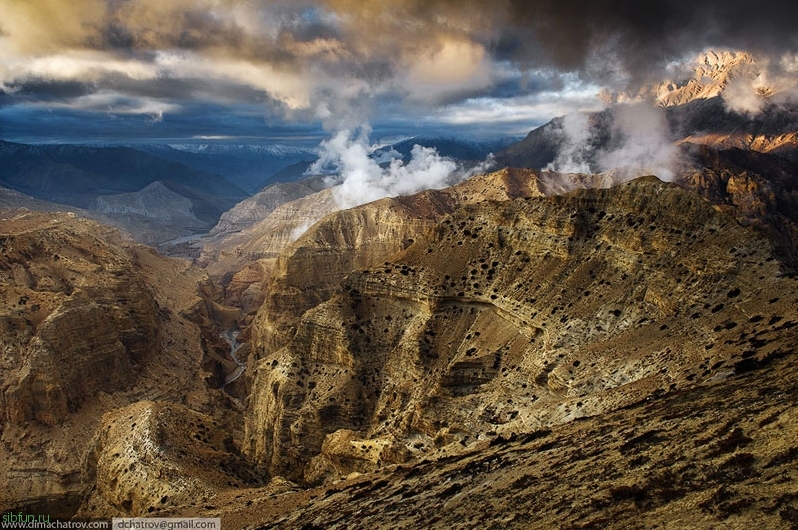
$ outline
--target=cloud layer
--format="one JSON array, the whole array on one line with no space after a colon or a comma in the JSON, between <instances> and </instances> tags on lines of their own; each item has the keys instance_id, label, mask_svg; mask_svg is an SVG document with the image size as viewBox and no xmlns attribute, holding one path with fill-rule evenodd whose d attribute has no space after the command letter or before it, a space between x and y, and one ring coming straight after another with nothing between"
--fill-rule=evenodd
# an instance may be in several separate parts
<instances>
[{"instance_id":1,"label":"cloud layer","mask_svg":"<svg viewBox=\"0 0 798 530\"><path fill-rule=\"evenodd\" d=\"M443 188L453 184L464 175L455 172L458 166L451 160L440 156L435 149L416 145L412 148L410 160L406 164L399 158L390 159L383 163L371 156L377 146L370 146L367 129L339 131L321 144L320 158L307 170L312 174L329 174L330 184L336 185L333 191L337 203L340 208L349 208L386 197L412 194L427 189Z\"/></svg>"},{"instance_id":2,"label":"cloud layer","mask_svg":"<svg viewBox=\"0 0 798 530\"><path fill-rule=\"evenodd\" d=\"M368 117L406 123L484 125L524 120L538 123L558 114L595 105L584 96L604 87L621 90L660 76L670 65L709 46L741 48L772 58L775 71L798 51L798 37L794 27L798 9L788 2L754 6L749 2L597 0L585 3L572 0L495 0L395 0L389 3L348 0L287 1L199 0L0 0L0 107L28 105L119 115L137 115L166 124L184 108L195 108L198 102L235 106L258 104L265 120L323 123L329 130L357 127ZM745 110L756 102L745 99L747 87L742 86L736 99Z\"/></svg>"}]
</instances>

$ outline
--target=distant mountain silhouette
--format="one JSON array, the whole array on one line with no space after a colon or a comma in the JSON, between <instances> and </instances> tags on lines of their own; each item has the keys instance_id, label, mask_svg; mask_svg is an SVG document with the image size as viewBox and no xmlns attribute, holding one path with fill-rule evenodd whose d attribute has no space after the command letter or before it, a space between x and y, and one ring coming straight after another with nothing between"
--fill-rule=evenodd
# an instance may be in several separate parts
<instances>
[{"instance_id":1,"label":"distant mountain silhouette","mask_svg":"<svg viewBox=\"0 0 798 530\"><path fill-rule=\"evenodd\" d=\"M6 186L41 199L56 201L83 207L89 207L93 198L100 195L138 191L156 181L192 189L199 193L213 196L225 201L235 201L246 196L246 192L221 176L196 170L180 163L167 161L153 155L125 147L93 147L77 145L29 145L0 141L0 181Z\"/></svg>"},{"instance_id":2,"label":"distant mountain silhouette","mask_svg":"<svg viewBox=\"0 0 798 530\"><path fill-rule=\"evenodd\" d=\"M129 231L137 240L151 244L205 230L215 225L222 213L247 196L246 192L221 176L196 170L180 163L167 161L148 153L126 147L99 147L76 145L30 145L0 141L0 186L12 189L37 199L98 212L114 218L114 224ZM143 216L138 205L155 199L153 189L162 191L159 202L178 201L185 212L181 222L171 215L162 216L163 210L153 209ZM108 204L115 204L111 212L107 210ZM161 185L157 188L149 188L155 182Z\"/></svg>"},{"instance_id":3,"label":"distant mountain silhouette","mask_svg":"<svg viewBox=\"0 0 798 530\"><path fill-rule=\"evenodd\" d=\"M435 149L439 155L461 161L483 161L490 153L495 153L515 143L515 138L505 138L489 141L472 141L453 138L429 137L413 137L378 149L374 154L394 152L398 152L406 160L410 158L413 147L417 145Z\"/></svg>"},{"instance_id":4,"label":"distant mountain silhouette","mask_svg":"<svg viewBox=\"0 0 798 530\"><path fill-rule=\"evenodd\" d=\"M293 180L301 177L288 169L304 163L308 164L317 158L312 148L278 144L218 144L178 144L168 145L152 144L131 146L135 149L144 151L169 161L181 163L200 171L221 175L249 193L253 193L272 183Z\"/></svg>"}]
</instances>

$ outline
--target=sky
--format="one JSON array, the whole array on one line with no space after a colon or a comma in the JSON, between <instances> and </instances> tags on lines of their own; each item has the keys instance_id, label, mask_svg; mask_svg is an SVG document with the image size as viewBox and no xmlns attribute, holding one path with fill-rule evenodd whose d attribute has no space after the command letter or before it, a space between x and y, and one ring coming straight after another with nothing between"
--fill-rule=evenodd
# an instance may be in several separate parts
<instances>
[{"instance_id":1,"label":"sky","mask_svg":"<svg viewBox=\"0 0 798 530\"><path fill-rule=\"evenodd\" d=\"M521 135L554 117L576 111L600 109L599 90L626 91L665 76L707 48L741 49L759 55L777 70L798 66L798 8L795 2L708 1L554 0L392 0L388 1L322 0L0 0L0 139L31 142L223 140L282 141L288 139L317 142L340 131L366 126L374 137L398 137L418 135L481 137Z\"/></svg>"}]
</instances>

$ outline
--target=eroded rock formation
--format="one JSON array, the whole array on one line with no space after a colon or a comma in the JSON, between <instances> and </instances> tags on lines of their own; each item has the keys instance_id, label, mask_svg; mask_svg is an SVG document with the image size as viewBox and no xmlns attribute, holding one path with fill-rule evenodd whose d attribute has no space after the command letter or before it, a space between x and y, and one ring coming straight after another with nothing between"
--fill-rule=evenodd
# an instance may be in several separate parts
<instances>
[{"instance_id":1,"label":"eroded rock formation","mask_svg":"<svg viewBox=\"0 0 798 530\"><path fill-rule=\"evenodd\" d=\"M238 426L227 421L199 413L179 404L145 401L106 414L86 459L83 481L93 487L88 499L84 502L80 516L106 517L113 515L145 514L177 505L200 507L220 490L257 484L259 478L254 467L241 456L231 433L238 431Z\"/></svg>"},{"instance_id":2,"label":"eroded rock formation","mask_svg":"<svg viewBox=\"0 0 798 530\"><path fill-rule=\"evenodd\" d=\"M790 485L776 478L793 472L795 423L789 413L796 373L793 353L798 342L798 286L790 260L794 231L792 166L774 164L772 157L701 149L676 186L648 176L620 186L623 174L573 175L510 169L476 177L451 188L380 201L322 217L334 204L328 190L280 206L262 222L219 239L218 254L207 254L214 278L224 281L224 296L251 317L221 303L222 296L202 269L126 242L102 226L65 214L3 213L2 280L3 370L0 468L4 473L1 508L45 509L50 513L86 517L153 514L222 516L227 526L391 526L398 520L451 526L455 520L519 527L530 522L517 514L536 513L542 526L621 525L643 512L654 521L681 509L707 527L737 516L741 525L758 514L773 525L798 511ZM222 388L246 359L246 374ZM757 475L769 481L764 489L755 490Z\"/></svg>"},{"instance_id":3,"label":"eroded rock formation","mask_svg":"<svg viewBox=\"0 0 798 530\"><path fill-rule=\"evenodd\" d=\"M261 356L282 346L293 331L301 315L310 308L328 299L346 275L354 270L379 265L427 234L446 216L460 206L491 200L504 201L521 197L537 197L562 193L581 188L608 187L621 181L620 177L611 174L571 175L564 179L561 174L523 169L506 168L496 172L474 177L450 188L425 191L415 195L381 200L352 209L335 213L323 219L290 245L286 245L281 255L272 266L266 295L251 331L258 346L255 353Z\"/></svg>"},{"instance_id":4,"label":"eroded rock formation","mask_svg":"<svg viewBox=\"0 0 798 530\"><path fill-rule=\"evenodd\" d=\"M312 304L313 292L294 291L301 317L289 332L255 324L253 344L263 343L247 417L245 450L274 474L316 482L467 444L496 435L507 436L613 410L651 396L734 374L739 368L779 351L781 337L793 335L783 319L794 312L792 300L779 295L796 290L795 281L787 277L769 242L692 193L648 177L616 188L579 191L564 196L481 202L456 208L437 227L421 230L403 253L350 274L324 302L334 281L318 283L321 303ZM315 259L324 264L340 261L356 268L329 245L326 251L286 253L285 269L314 270ZM324 225L339 226L359 214L356 208L319 224L302 239L324 236Z\"/></svg>"},{"instance_id":5,"label":"eroded rock formation","mask_svg":"<svg viewBox=\"0 0 798 530\"><path fill-rule=\"evenodd\" d=\"M411 465L393 466L314 489L280 495L248 495L230 500L215 513L225 526L288 529L315 528L375 529L401 526L438 529L487 527L513 529L587 528L625 529L635 527L745 528L759 525L770 528L794 528L798 509L796 494L798 448L795 443L798 429L794 400L798 387L798 369L795 354L786 354L786 347L795 348L794 340L783 342L783 354L748 364L740 374L649 398L628 407L540 430L478 443L459 454L430 459Z\"/></svg>"},{"instance_id":6,"label":"eroded rock formation","mask_svg":"<svg viewBox=\"0 0 798 530\"><path fill-rule=\"evenodd\" d=\"M79 408L85 397L101 391L111 392L125 388L134 382L134 366L154 351L158 332L155 302L139 277L129 274L130 259L119 254L99 236L92 235L69 214L54 217L43 215L25 214L5 222L2 253L4 310L3 329L5 367L2 417L15 424L33 421L48 425L57 424ZM74 235L58 226L71 223L83 233ZM71 239L71 245L63 243L65 238Z\"/></svg>"},{"instance_id":7,"label":"eroded rock formation","mask_svg":"<svg viewBox=\"0 0 798 530\"><path fill-rule=\"evenodd\" d=\"M41 508L54 517L72 515L83 498L86 484L81 477L82 464L103 414L142 399L181 404L199 413L238 417L234 404L216 388L235 367L214 322L221 308L214 307L212 288L203 272L185 262L162 258L149 249L124 242L115 230L73 215L4 210L0 224L0 338L2 370L0 377L0 468L2 475L0 510Z\"/></svg>"}]
</instances>

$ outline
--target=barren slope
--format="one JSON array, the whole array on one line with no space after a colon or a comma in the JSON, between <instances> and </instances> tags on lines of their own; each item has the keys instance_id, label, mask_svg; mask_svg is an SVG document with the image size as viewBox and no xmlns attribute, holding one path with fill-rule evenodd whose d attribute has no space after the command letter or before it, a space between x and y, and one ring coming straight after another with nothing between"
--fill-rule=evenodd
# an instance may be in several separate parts
<instances>
[{"instance_id":1,"label":"barren slope","mask_svg":"<svg viewBox=\"0 0 798 530\"><path fill-rule=\"evenodd\" d=\"M490 436L528 432L581 417L602 414L637 401L736 373L734 367L771 354L794 340L795 303L789 295L797 289L767 240L693 194L649 177L616 188L579 191L559 197L480 203L458 208L435 229L419 234L404 253L382 265L351 273L332 297L304 313L284 348L274 351L273 330L257 319L251 346L262 350L247 415L245 451L275 474L315 482L413 459L436 450L450 451ZM314 293L296 293L304 305Z\"/></svg>"},{"instance_id":2,"label":"barren slope","mask_svg":"<svg viewBox=\"0 0 798 530\"><path fill-rule=\"evenodd\" d=\"M534 529L724 528L743 529L752 527L794 529L798 526L798 474L796 470L798 427L795 404L798 393L798 365L794 354L742 366L739 375L646 399L616 411L535 431L476 444L461 454L392 467L319 488L280 495L260 490L225 497L217 509L206 512L221 517L223 525L230 528L329 529L464 529L479 528Z\"/></svg>"},{"instance_id":3,"label":"barren slope","mask_svg":"<svg viewBox=\"0 0 798 530\"><path fill-rule=\"evenodd\" d=\"M104 413L145 398L176 403L205 414L237 416L226 397L213 389L235 365L226 355L229 349L213 326L212 292L203 271L184 262L164 259L148 249L123 242L115 230L74 215L3 211L0 225L0 361L3 369L0 378L0 468L4 477L0 489L0 510L41 509L53 516L73 514L88 484L82 475L84 462Z\"/></svg>"}]
</instances>

